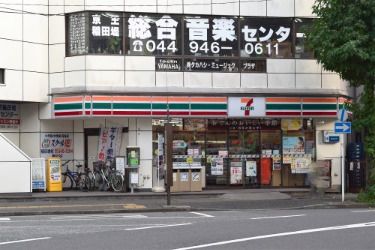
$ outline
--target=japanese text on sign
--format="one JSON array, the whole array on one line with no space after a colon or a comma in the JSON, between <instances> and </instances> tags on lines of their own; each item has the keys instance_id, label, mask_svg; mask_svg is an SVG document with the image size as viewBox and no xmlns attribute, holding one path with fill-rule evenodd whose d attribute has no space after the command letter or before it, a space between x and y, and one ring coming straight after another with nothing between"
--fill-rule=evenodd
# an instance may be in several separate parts
<instances>
[{"instance_id":1,"label":"japanese text on sign","mask_svg":"<svg viewBox=\"0 0 375 250\"><path fill-rule=\"evenodd\" d=\"M130 15L127 20L128 52L130 54L156 54L160 55L181 54L181 50L178 46L178 41L181 38L180 19L168 15L158 16L154 16Z\"/></svg>"},{"instance_id":2,"label":"japanese text on sign","mask_svg":"<svg viewBox=\"0 0 375 250\"><path fill-rule=\"evenodd\" d=\"M52 157L59 157L64 160L68 160L73 159L73 152L74 154L73 145L73 133L42 133L41 136L41 157L45 158Z\"/></svg>"}]
</instances>

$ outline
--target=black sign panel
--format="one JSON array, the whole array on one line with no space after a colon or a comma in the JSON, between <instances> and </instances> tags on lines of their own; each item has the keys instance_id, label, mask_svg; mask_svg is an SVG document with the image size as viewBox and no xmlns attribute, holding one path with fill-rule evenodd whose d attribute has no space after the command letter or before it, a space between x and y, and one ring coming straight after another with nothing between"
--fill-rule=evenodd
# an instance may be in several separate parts
<instances>
[{"instance_id":1,"label":"black sign panel","mask_svg":"<svg viewBox=\"0 0 375 250\"><path fill-rule=\"evenodd\" d=\"M182 71L182 59L170 58L156 58L155 61L155 67L156 71L169 71L167 72L176 71Z\"/></svg>"},{"instance_id":2,"label":"black sign panel","mask_svg":"<svg viewBox=\"0 0 375 250\"><path fill-rule=\"evenodd\" d=\"M204 56L210 56L214 55L219 56L238 56L238 19L233 17L208 17L184 16L184 31L185 55Z\"/></svg>"},{"instance_id":3,"label":"black sign panel","mask_svg":"<svg viewBox=\"0 0 375 250\"><path fill-rule=\"evenodd\" d=\"M87 17L86 13L73 13L75 14L70 14L67 20L68 20L68 24L69 34L68 39L67 54L72 56L75 55L80 55L88 53L87 48L87 30L86 23Z\"/></svg>"},{"instance_id":4,"label":"black sign panel","mask_svg":"<svg viewBox=\"0 0 375 250\"><path fill-rule=\"evenodd\" d=\"M125 16L126 24L126 50L128 55L182 55L181 46L181 17L172 15L152 15L133 14Z\"/></svg>"},{"instance_id":5,"label":"black sign panel","mask_svg":"<svg viewBox=\"0 0 375 250\"><path fill-rule=\"evenodd\" d=\"M99 12L90 12L89 16L90 34L89 33L90 40L89 53L98 54L123 54L123 23L122 21L123 17L121 13L113 13L105 12L107 13Z\"/></svg>"},{"instance_id":6,"label":"black sign panel","mask_svg":"<svg viewBox=\"0 0 375 250\"><path fill-rule=\"evenodd\" d=\"M186 71L198 71L205 72L203 71L216 72L238 72L239 70L238 61L236 60L222 59L189 59L185 58L184 69Z\"/></svg>"},{"instance_id":7,"label":"black sign panel","mask_svg":"<svg viewBox=\"0 0 375 250\"><path fill-rule=\"evenodd\" d=\"M292 58L293 56L292 44L293 26L293 18L242 18L240 23L241 37L241 57L257 57L280 58Z\"/></svg>"},{"instance_id":8,"label":"black sign panel","mask_svg":"<svg viewBox=\"0 0 375 250\"><path fill-rule=\"evenodd\" d=\"M267 68L266 66L267 64L265 59L261 59L259 60L241 60L241 72L246 73L266 73Z\"/></svg>"}]
</instances>

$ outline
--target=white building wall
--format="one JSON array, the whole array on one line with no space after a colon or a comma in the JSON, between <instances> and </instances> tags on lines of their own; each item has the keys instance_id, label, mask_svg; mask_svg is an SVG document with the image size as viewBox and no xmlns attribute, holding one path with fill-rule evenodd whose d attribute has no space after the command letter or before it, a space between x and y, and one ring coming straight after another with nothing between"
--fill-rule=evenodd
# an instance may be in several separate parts
<instances>
[{"instance_id":1,"label":"white building wall","mask_svg":"<svg viewBox=\"0 0 375 250\"><path fill-rule=\"evenodd\" d=\"M340 156L341 152L341 143L331 144L325 144L321 141L323 141L323 137L322 133L325 131L333 132L334 124L335 120L317 119L316 122L316 132L317 156L317 160L332 160L331 173L331 185L332 189L340 190L341 184L341 160Z\"/></svg>"}]
</instances>

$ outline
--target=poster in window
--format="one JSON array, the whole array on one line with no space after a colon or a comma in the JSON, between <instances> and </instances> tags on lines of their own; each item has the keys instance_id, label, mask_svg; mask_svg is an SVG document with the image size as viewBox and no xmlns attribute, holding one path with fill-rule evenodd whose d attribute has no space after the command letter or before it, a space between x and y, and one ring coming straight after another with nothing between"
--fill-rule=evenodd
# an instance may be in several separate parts
<instances>
[{"instance_id":1,"label":"poster in window","mask_svg":"<svg viewBox=\"0 0 375 250\"><path fill-rule=\"evenodd\" d=\"M240 25L241 35L240 33L241 47L241 57L279 58L293 58L293 18L242 18Z\"/></svg>"},{"instance_id":2,"label":"poster in window","mask_svg":"<svg viewBox=\"0 0 375 250\"><path fill-rule=\"evenodd\" d=\"M185 55L200 56L238 56L238 19L234 17L223 17L217 16L213 17L201 16L184 16Z\"/></svg>"},{"instance_id":3,"label":"poster in window","mask_svg":"<svg viewBox=\"0 0 375 250\"><path fill-rule=\"evenodd\" d=\"M242 184L242 167L232 166L230 168L230 184Z\"/></svg>"},{"instance_id":4,"label":"poster in window","mask_svg":"<svg viewBox=\"0 0 375 250\"><path fill-rule=\"evenodd\" d=\"M213 158L211 161L211 175L223 175L224 173L224 162L223 158Z\"/></svg>"},{"instance_id":5,"label":"poster in window","mask_svg":"<svg viewBox=\"0 0 375 250\"><path fill-rule=\"evenodd\" d=\"M246 161L246 176L249 177L256 177L257 175L257 165L256 161Z\"/></svg>"},{"instance_id":6,"label":"poster in window","mask_svg":"<svg viewBox=\"0 0 375 250\"><path fill-rule=\"evenodd\" d=\"M130 14L125 17L126 23L126 47L127 55L182 55L181 46L181 17L174 15L160 15L152 14L154 15L136 14Z\"/></svg>"},{"instance_id":7,"label":"poster in window","mask_svg":"<svg viewBox=\"0 0 375 250\"><path fill-rule=\"evenodd\" d=\"M99 12L90 12L89 19L89 23L90 31L89 35L90 39L89 53L98 54L123 54L123 16L121 13Z\"/></svg>"},{"instance_id":8,"label":"poster in window","mask_svg":"<svg viewBox=\"0 0 375 250\"><path fill-rule=\"evenodd\" d=\"M284 136L283 139L283 153L286 154L304 154L305 152L305 148L304 143L305 145L305 140L304 136Z\"/></svg>"}]
</instances>

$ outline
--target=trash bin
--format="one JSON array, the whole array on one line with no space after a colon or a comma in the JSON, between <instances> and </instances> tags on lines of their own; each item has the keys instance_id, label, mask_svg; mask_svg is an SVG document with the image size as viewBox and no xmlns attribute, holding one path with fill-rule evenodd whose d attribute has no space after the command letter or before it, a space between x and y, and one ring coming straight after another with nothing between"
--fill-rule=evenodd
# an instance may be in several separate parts
<instances>
[{"instance_id":1,"label":"trash bin","mask_svg":"<svg viewBox=\"0 0 375 250\"><path fill-rule=\"evenodd\" d=\"M173 185L171 187L171 192L179 192L180 189L179 184L180 183L179 180L180 176L179 178L179 170L175 168L173 168Z\"/></svg>"},{"instance_id":2,"label":"trash bin","mask_svg":"<svg viewBox=\"0 0 375 250\"><path fill-rule=\"evenodd\" d=\"M179 188L179 192L186 192L190 191L190 172L189 174L190 169L189 168L185 168L183 169L179 169L178 182Z\"/></svg>"},{"instance_id":3,"label":"trash bin","mask_svg":"<svg viewBox=\"0 0 375 250\"><path fill-rule=\"evenodd\" d=\"M190 180L190 191L191 191L195 192L202 191L202 168L200 167L195 167L197 168L192 168L189 170Z\"/></svg>"}]
</instances>

